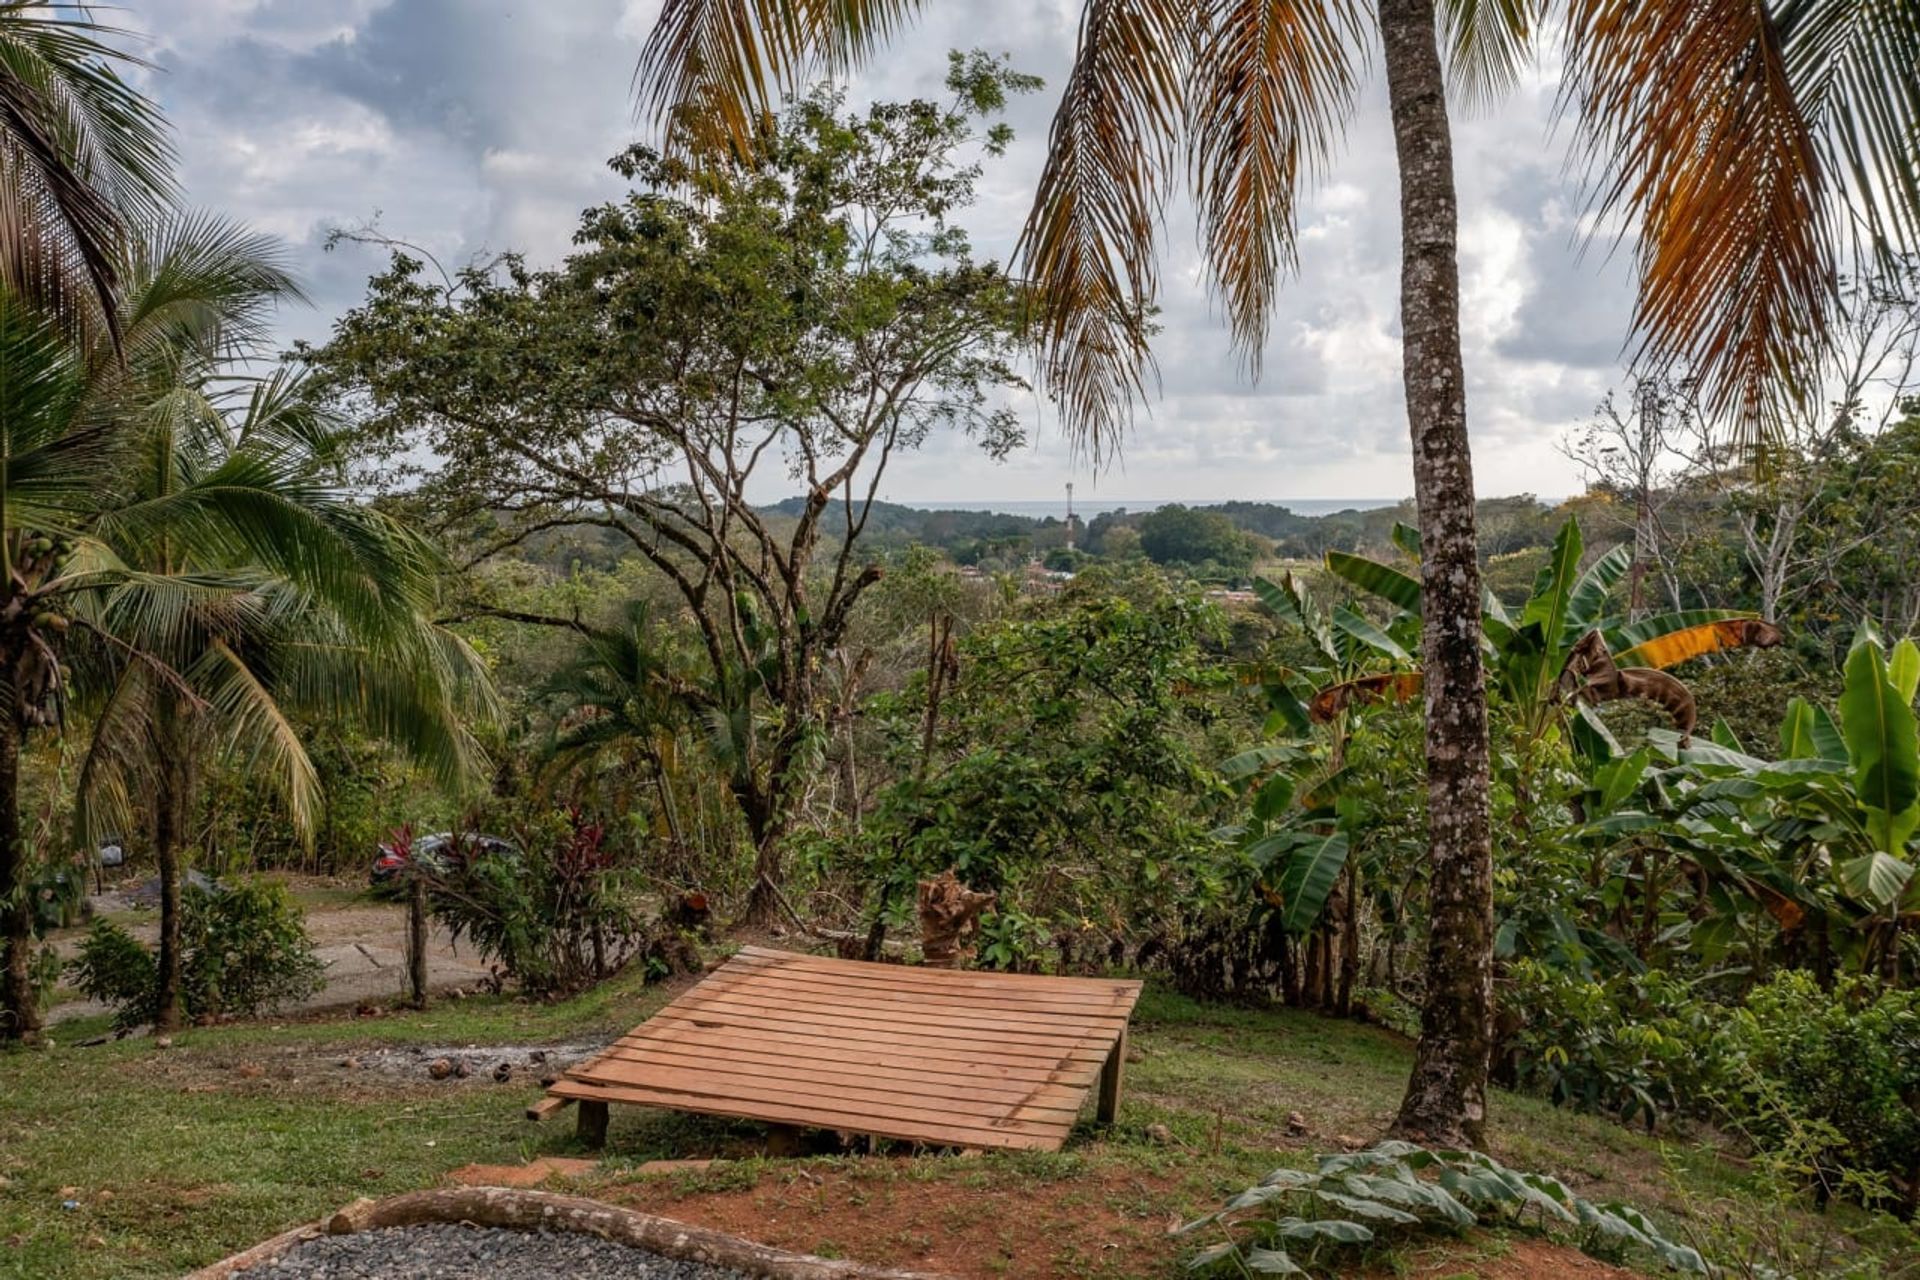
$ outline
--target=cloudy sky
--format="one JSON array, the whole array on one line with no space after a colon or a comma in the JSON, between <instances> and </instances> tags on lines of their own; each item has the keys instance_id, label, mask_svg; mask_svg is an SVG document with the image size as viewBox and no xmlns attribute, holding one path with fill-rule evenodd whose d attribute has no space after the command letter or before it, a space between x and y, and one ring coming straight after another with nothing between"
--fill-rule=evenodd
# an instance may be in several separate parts
<instances>
[{"instance_id":1,"label":"cloudy sky","mask_svg":"<svg viewBox=\"0 0 1920 1280\"><path fill-rule=\"evenodd\" d=\"M519 249L542 261L563 254L579 210L620 190L604 161L636 135L629 88L634 62L659 0L126 0L118 22L146 33L157 70L149 84L175 124L188 198L280 236L290 245L316 307L284 316L284 337L323 338L332 319L355 302L380 256L351 246L324 252L328 229L373 222L453 263L484 250ZM1395 498L1411 492L1397 343L1397 193L1383 91L1376 76L1339 165L1304 208L1302 272L1285 287L1260 382L1246 381L1207 293L1184 210L1170 210L1160 364L1164 380L1115 469L1093 476L1032 401L1033 445L1006 463L993 465L958 442L940 443L896 468L884 496L910 502L1057 498L1071 480L1082 499ZM1457 124L1466 354L1478 488L1484 494L1574 492L1579 477L1555 446L1618 378L1631 292L1621 255L1578 238L1580 201L1551 122L1551 66L1495 113ZM1071 60L1079 0L948 0L853 86L862 97L938 96L948 48L984 45L1049 80L1049 90L1014 106L1018 143L989 173L969 225L981 251L1004 257L1026 209L1055 92Z\"/></svg>"}]
</instances>

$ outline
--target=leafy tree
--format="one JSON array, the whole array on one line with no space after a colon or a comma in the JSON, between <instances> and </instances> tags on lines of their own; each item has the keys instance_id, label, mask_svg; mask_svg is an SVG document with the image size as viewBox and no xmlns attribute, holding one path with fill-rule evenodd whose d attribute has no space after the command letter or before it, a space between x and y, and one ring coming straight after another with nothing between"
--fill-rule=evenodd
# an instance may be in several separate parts
<instances>
[{"instance_id":1,"label":"leafy tree","mask_svg":"<svg viewBox=\"0 0 1920 1280\"><path fill-rule=\"evenodd\" d=\"M0 842L19 850L18 754L26 730L54 723L71 697L92 712L93 736L79 776L80 824L90 836L149 817L162 870L162 926L155 1008L164 1027L181 1016L180 858L203 759L214 748L235 747L280 786L296 829L311 829L317 781L290 715L301 710L355 718L425 755L453 776L476 760L455 694L471 664L463 646L428 623L439 561L420 537L351 498L338 474L339 440L283 375L223 383L229 357L251 350L275 301L296 295L265 241L216 220L186 219L158 228L127 263L118 357L105 338L83 348L49 320L13 312L0 294L0 376L7 380L5 542L13 567L0 660L12 675L0 713ZM33 1035L38 1015L21 974L32 932L10 917L6 1022L16 1035ZM0 865L0 897L14 891L23 858Z\"/></svg>"},{"instance_id":2,"label":"leafy tree","mask_svg":"<svg viewBox=\"0 0 1920 1280\"><path fill-rule=\"evenodd\" d=\"M1211 510L1171 503L1148 514L1138 524L1139 546L1155 563L1199 566L1210 562L1244 573L1252 568L1253 550L1251 540L1227 516Z\"/></svg>"},{"instance_id":3,"label":"leafy tree","mask_svg":"<svg viewBox=\"0 0 1920 1280\"><path fill-rule=\"evenodd\" d=\"M1572 0L1545 29L1564 32L1566 91L1601 207L1638 221L1639 330L1651 365L1682 357L1697 370L1711 406L1756 433L1803 387L1821 355L1835 251L1833 191L1876 245L1920 241L1920 162L1912 147L1920 100L1904 68L1920 57L1920 12L1851 0L1806 5L1636 5L1630 0ZM1066 84L1023 248L1024 269L1047 304L1039 334L1047 378L1072 428L1101 447L1125 428L1149 358L1147 308L1157 289L1159 208L1183 168L1192 184L1205 253L1240 344L1257 368L1279 277L1294 259L1296 192L1329 161L1361 84L1368 13L1342 0L1282 8L1257 0L1200 6L1168 0L1086 0L1074 68ZM1459 323L1458 230L1444 56L1459 92L1486 99L1510 87L1537 40L1538 6L1383 0L1376 13L1401 183L1403 370L1421 534L1433 903L1422 1039L1397 1129L1453 1142L1477 1140L1483 1121L1492 973L1489 745L1479 629L1481 604ZM864 61L912 16L918 0L819 5L788 0L691 0L664 9L639 62L641 97L686 136L746 140L772 92L824 54L838 64Z\"/></svg>"},{"instance_id":4,"label":"leafy tree","mask_svg":"<svg viewBox=\"0 0 1920 1280\"><path fill-rule=\"evenodd\" d=\"M822 734L819 670L838 645L859 600L882 575L860 541L891 458L952 427L999 455L1020 437L1013 414L988 396L997 387L1019 385L1008 362L1019 293L998 265L978 262L954 217L972 201L979 168L971 151L1005 147L1001 125L976 134L975 122L1033 83L988 59L955 60L950 81L956 100L890 103L843 115L840 96L819 91L758 132L748 145L699 172L644 147L623 153L614 167L638 188L624 200L588 211L576 239L579 248L553 272L531 270L512 256L435 285L401 254L314 360L342 400L361 416L368 448L402 471L411 499L465 535L478 562L544 530L597 525L615 532L673 586L678 608L693 623L707 677L682 689L689 713L726 731L729 785L757 850L748 914L757 923L775 918L784 868L783 846ZM789 518L758 510L747 497L763 472L790 467L806 496ZM430 455L431 475L407 476L407 460Z\"/></svg>"}]
</instances>

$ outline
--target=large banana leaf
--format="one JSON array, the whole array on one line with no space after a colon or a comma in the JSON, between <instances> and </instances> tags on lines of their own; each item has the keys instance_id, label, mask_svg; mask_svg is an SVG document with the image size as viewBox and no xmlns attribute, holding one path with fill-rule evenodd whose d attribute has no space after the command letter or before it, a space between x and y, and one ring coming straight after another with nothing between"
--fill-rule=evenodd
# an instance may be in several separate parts
<instances>
[{"instance_id":1,"label":"large banana leaf","mask_svg":"<svg viewBox=\"0 0 1920 1280\"><path fill-rule=\"evenodd\" d=\"M1685 660L1747 643L1747 624L1757 621L1757 615L1749 612L1705 609L1665 613L1611 630L1605 635L1617 666L1667 668Z\"/></svg>"},{"instance_id":2,"label":"large banana leaf","mask_svg":"<svg viewBox=\"0 0 1920 1280\"><path fill-rule=\"evenodd\" d=\"M1418 617L1422 610L1421 587L1417 580L1395 568L1377 561L1343 552L1331 551L1324 557L1328 570L1336 576L1365 591L1381 598L1403 611Z\"/></svg>"},{"instance_id":3,"label":"large banana leaf","mask_svg":"<svg viewBox=\"0 0 1920 1280\"><path fill-rule=\"evenodd\" d=\"M1615 547L1595 561L1582 575L1571 591L1561 632L1561 648L1568 648L1600 622L1611 590L1629 570L1634 559L1631 546L1623 544Z\"/></svg>"},{"instance_id":4,"label":"large banana leaf","mask_svg":"<svg viewBox=\"0 0 1920 1280\"><path fill-rule=\"evenodd\" d=\"M1411 662L1411 656L1404 647L1368 618L1345 606L1334 609L1332 621L1336 629L1375 654L1392 658L1402 662ZM1356 653L1349 656L1353 661L1363 656Z\"/></svg>"},{"instance_id":5,"label":"large banana leaf","mask_svg":"<svg viewBox=\"0 0 1920 1280\"><path fill-rule=\"evenodd\" d=\"M1889 659L1888 668L1889 678L1905 701L1911 705L1920 686L1920 649L1911 638L1901 640L1895 647Z\"/></svg>"},{"instance_id":6,"label":"large banana leaf","mask_svg":"<svg viewBox=\"0 0 1920 1280\"><path fill-rule=\"evenodd\" d=\"M1885 908L1897 900L1914 873L1911 863L1883 852L1876 851L1838 864L1835 872L1842 886L1849 895L1878 909Z\"/></svg>"},{"instance_id":7,"label":"large banana leaf","mask_svg":"<svg viewBox=\"0 0 1920 1280\"><path fill-rule=\"evenodd\" d=\"M1799 697L1790 700L1780 731L1782 755L1789 759L1817 759L1845 763L1849 759L1845 740L1833 718L1826 710Z\"/></svg>"},{"instance_id":8,"label":"large banana leaf","mask_svg":"<svg viewBox=\"0 0 1920 1280\"><path fill-rule=\"evenodd\" d=\"M1891 678L1880 647L1872 642L1855 644L1845 664L1845 684L1840 701L1841 726L1853 765L1855 787L1866 813L1866 826L1878 850L1897 855L1920 822L1920 736L1912 707Z\"/></svg>"},{"instance_id":9,"label":"large banana leaf","mask_svg":"<svg viewBox=\"0 0 1920 1280\"><path fill-rule=\"evenodd\" d=\"M1345 865L1349 852L1349 840L1343 831L1314 837L1294 849L1281 875L1278 890L1281 900L1281 922L1286 931L1296 934L1304 933L1313 926Z\"/></svg>"},{"instance_id":10,"label":"large banana leaf","mask_svg":"<svg viewBox=\"0 0 1920 1280\"><path fill-rule=\"evenodd\" d=\"M1547 560L1536 577L1532 593L1523 610L1520 625L1538 624L1541 636L1549 643L1557 643L1564 631L1584 545L1577 521L1569 520L1559 531Z\"/></svg>"}]
</instances>

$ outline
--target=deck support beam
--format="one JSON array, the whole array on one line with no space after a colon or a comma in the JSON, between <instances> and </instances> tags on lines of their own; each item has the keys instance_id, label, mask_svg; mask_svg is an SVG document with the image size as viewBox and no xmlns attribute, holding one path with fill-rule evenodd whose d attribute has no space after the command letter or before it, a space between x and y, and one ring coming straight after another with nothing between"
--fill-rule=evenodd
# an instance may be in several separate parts
<instances>
[{"instance_id":1,"label":"deck support beam","mask_svg":"<svg viewBox=\"0 0 1920 1280\"><path fill-rule=\"evenodd\" d=\"M599 1150L605 1146L609 1124L609 1104L603 1101L582 1100L578 1103L577 1136L580 1142L589 1149Z\"/></svg>"},{"instance_id":2,"label":"deck support beam","mask_svg":"<svg viewBox=\"0 0 1920 1280\"><path fill-rule=\"evenodd\" d=\"M1103 1125L1113 1125L1117 1119L1128 1047L1127 1031L1123 1027L1102 1068L1098 1084L1097 1121Z\"/></svg>"}]
</instances>

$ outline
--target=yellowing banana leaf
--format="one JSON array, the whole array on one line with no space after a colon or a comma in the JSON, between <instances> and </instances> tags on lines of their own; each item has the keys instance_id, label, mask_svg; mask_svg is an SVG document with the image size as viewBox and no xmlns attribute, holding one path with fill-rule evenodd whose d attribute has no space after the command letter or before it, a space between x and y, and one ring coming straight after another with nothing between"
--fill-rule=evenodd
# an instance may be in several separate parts
<instances>
[{"instance_id":1,"label":"yellowing banana leaf","mask_svg":"<svg viewBox=\"0 0 1920 1280\"><path fill-rule=\"evenodd\" d=\"M1739 647L1775 648L1782 640L1779 630L1755 617L1732 617L1703 622L1656 635L1614 655L1614 662L1617 668L1640 667L1664 669L1699 656Z\"/></svg>"},{"instance_id":2,"label":"yellowing banana leaf","mask_svg":"<svg viewBox=\"0 0 1920 1280\"><path fill-rule=\"evenodd\" d=\"M1382 700L1402 704L1419 695L1423 682L1421 672L1389 673L1365 677L1324 687L1315 694L1309 703L1309 713L1315 723L1328 723L1350 705L1361 705Z\"/></svg>"}]
</instances>

